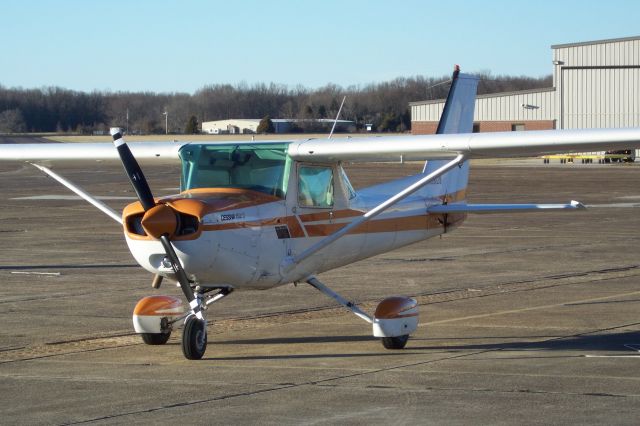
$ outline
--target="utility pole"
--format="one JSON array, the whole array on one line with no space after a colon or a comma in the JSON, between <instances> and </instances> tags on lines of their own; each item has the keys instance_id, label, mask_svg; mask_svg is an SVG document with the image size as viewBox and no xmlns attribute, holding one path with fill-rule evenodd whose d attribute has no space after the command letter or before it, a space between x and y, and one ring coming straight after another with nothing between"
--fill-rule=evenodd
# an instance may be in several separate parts
<instances>
[{"instance_id":1,"label":"utility pole","mask_svg":"<svg viewBox=\"0 0 640 426\"><path fill-rule=\"evenodd\" d=\"M168 112L166 111L162 114L165 115L165 134L168 134Z\"/></svg>"}]
</instances>

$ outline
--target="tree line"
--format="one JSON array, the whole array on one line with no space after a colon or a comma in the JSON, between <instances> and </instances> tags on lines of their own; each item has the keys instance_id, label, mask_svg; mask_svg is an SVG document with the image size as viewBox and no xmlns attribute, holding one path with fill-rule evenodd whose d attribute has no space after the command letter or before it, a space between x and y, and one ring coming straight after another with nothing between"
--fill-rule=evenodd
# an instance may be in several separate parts
<instances>
[{"instance_id":1,"label":"tree line","mask_svg":"<svg viewBox=\"0 0 640 426\"><path fill-rule=\"evenodd\" d=\"M131 134L172 133L196 133L200 122L233 118L261 118L265 117L302 119L299 131L312 131L312 119L336 117L343 96L348 96L339 119L355 121L357 129L363 129L366 124L371 124L376 132L401 132L411 130L409 102L445 98L449 87L449 77L417 77L401 77L387 82L345 87L333 84L314 89L301 86L289 87L285 85L258 83L251 85L244 83L236 85L222 84L207 85L193 93L117 92L85 92L56 87L32 89L0 87L0 133L51 132L85 134L107 131L112 126L124 127ZM480 73L479 94L552 87L551 75L539 78L504 76L494 77L489 73Z\"/></svg>"}]
</instances>

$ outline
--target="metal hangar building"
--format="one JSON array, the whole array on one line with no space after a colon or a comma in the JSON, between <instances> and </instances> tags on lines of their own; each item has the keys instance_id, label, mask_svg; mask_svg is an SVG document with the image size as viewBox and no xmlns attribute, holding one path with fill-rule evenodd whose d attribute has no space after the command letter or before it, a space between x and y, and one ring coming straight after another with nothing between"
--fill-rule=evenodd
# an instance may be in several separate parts
<instances>
[{"instance_id":1,"label":"metal hangar building","mask_svg":"<svg viewBox=\"0 0 640 426\"><path fill-rule=\"evenodd\" d=\"M551 46L553 61L553 87L549 88L505 93L497 93L478 96L475 107L474 132L560 129L640 127L640 36L634 37L555 45ZM444 100L411 102L412 134L430 134L435 132L444 104Z\"/></svg>"}]
</instances>

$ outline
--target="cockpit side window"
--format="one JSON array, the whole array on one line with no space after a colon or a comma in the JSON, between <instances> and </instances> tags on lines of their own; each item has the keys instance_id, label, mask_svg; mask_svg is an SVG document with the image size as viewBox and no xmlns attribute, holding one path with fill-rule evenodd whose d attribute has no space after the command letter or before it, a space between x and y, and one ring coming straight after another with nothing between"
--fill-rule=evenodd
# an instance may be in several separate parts
<instances>
[{"instance_id":1,"label":"cockpit side window","mask_svg":"<svg viewBox=\"0 0 640 426\"><path fill-rule=\"evenodd\" d=\"M354 199L357 195L357 194L349 180L349 179L344 169L340 165L339 168L341 175L343 185L346 190L348 199L350 200Z\"/></svg>"},{"instance_id":2,"label":"cockpit side window","mask_svg":"<svg viewBox=\"0 0 640 426\"><path fill-rule=\"evenodd\" d=\"M325 208L331 208L334 203L334 192L333 171L332 167L301 165L298 172L298 204L302 207Z\"/></svg>"}]
</instances>

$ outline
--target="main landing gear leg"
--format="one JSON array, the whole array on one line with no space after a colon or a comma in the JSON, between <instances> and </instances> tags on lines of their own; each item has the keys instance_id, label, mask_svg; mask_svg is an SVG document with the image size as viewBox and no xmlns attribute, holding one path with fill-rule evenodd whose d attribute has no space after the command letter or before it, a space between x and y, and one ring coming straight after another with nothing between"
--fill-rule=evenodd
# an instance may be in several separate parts
<instances>
[{"instance_id":1,"label":"main landing gear leg","mask_svg":"<svg viewBox=\"0 0 640 426\"><path fill-rule=\"evenodd\" d=\"M316 277L312 277L307 280L307 283L329 297L333 299L359 317L372 325L374 337L380 337L383 345L387 349L403 349L408 341L409 335L417 329L418 319L418 307L417 303L414 299L406 297L391 297L384 300L377 306L374 316L372 317L364 312L357 306L323 284Z\"/></svg>"},{"instance_id":2,"label":"main landing gear leg","mask_svg":"<svg viewBox=\"0 0 640 426\"><path fill-rule=\"evenodd\" d=\"M331 298L335 300L341 305L348 309L357 316L369 323L373 325L373 318L360 309L358 306L344 298L340 295L324 285L315 277L312 277L307 280L307 283L318 290L322 293Z\"/></svg>"}]
</instances>

